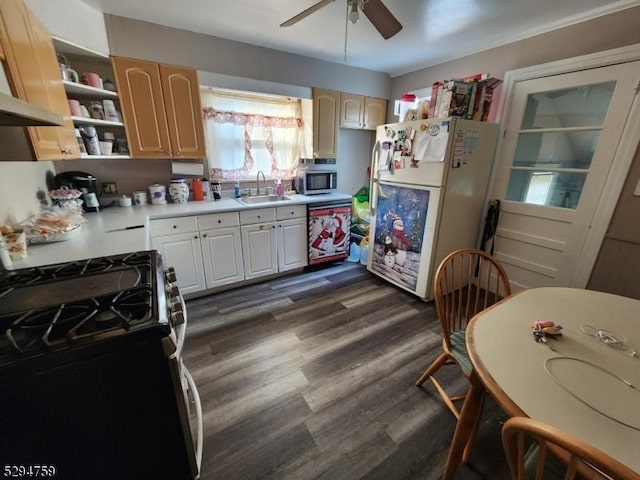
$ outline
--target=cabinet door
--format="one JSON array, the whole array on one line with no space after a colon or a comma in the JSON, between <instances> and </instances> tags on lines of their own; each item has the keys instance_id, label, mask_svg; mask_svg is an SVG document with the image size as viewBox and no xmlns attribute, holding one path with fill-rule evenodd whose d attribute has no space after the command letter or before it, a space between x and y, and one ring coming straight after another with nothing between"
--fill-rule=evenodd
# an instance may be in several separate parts
<instances>
[{"instance_id":1,"label":"cabinet door","mask_svg":"<svg viewBox=\"0 0 640 480\"><path fill-rule=\"evenodd\" d=\"M189 68L165 65L159 65L165 108L172 153L174 157L200 158L206 156L204 141L202 112L199 91L199 84L196 70Z\"/></svg>"},{"instance_id":2,"label":"cabinet door","mask_svg":"<svg viewBox=\"0 0 640 480\"><path fill-rule=\"evenodd\" d=\"M236 227L234 228L224 228L200 232L206 283L207 289L244 280L240 228Z\"/></svg>"},{"instance_id":3,"label":"cabinet door","mask_svg":"<svg viewBox=\"0 0 640 480\"><path fill-rule=\"evenodd\" d=\"M313 151L314 157L325 158L333 158L337 157L337 141L339 120L340 102L340 93L333 91L313 88Z\"/></svg>"},{"instance_id":4,"label":"cabinet door","mask_svg":"<svg viewBox=\"0 0 640 480\"><path fill-rule=\"evenodd\" d=\"M242 241L242 247L245 278L249 279L272 274L277 273L278 269L277 257L276 226L274 223L259 224L251 225L241 227Z\"/></svg>"},{"instance_id":5,"label":"cabinet door","mask_svg":"<svg viewBox=\"0 0 640 480\"><path fill-rule=\"evenodd\" d=\"M60 127L29 127L28 130L35 156L39 160L53 160L79 157L80 153L71 119L66 97L51 36L45 26L35 17L22 0L1 0L0 5L0 15L2 23L0 30L0 38L6 54L7 69L14 93L19 98L25 100L34 105L64 116L66 125Z\"/></svg>"},{"instance_id":6,"label":"cabinet door","mask_svg":"<svg viewBox=\"0 0 640 480\"><path fill-rule=\"evenodd\" d=\"M363 129L365 97L361 95L358 95L345 93L341 93L340 114L340 127L342 128Z\"/></svg>"},{"instance_id":7,"label":"cabinet door","mask_svg":"<svg viewBox=\"0 0 640 480\"><path fill-rule=\"evenodd\" d=\"M159 67L156 63L117 57L112 59L122 111L126 128L131 157L138 158L150 157L157 158L163 158L172 157L162 90Z\"/></svg>"},{"instance_id":8,"label":"cabinet door","mask_svg":"<svg viewBox=\"0 0 640 480\"><path fill-rule=\"evenodd\" d=\"M307 248L308 244L307 237L307 228L306 219L300 218L279 222L277 230L278 262L279 272L307 266Z\"/></svg>"},{"instance_id":9,"label":"cabinet door","mask_svg":"<svg viewBox=\"0 0 640 480\"><path fill-rule=\"evenodd\" d=\"M380 125L384 124L386 120L386 109L387 101L386 99L365 97L364 104L364 122L363 128L367 130L375 130Z\"/></svg>"},{"instance_id":10,"label":"cabinet door","mask_svg":"<svg viewBox=\"0 0 640 480\"><path fill-rule=\"evenodd\" d=\"M152 247L160 252L163 258L163 263L165 267L174 267L176 273L178 286L182 294L187 294L199 291L205 289L205 283L203 267L203 260L199 235L196 233L187 233L156 237L152 237Z\"/></svg>"}]
</instances>

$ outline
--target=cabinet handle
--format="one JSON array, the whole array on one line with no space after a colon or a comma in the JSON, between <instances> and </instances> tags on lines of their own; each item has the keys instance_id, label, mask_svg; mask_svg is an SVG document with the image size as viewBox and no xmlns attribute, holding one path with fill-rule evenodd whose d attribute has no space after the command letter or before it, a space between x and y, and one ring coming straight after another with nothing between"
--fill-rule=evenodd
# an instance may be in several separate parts
<instances>
[{"instance_id":1,"label":"cabinet handle","mask_svg":"<svg viewBox=\"0 0 640 480\"><path fill-rule=\"evenodd\" d=\"M274 225L271 227L274 229L277 227Z\"/></svg>"},{"instance_id":2,"label":"cabinet handle","mask_svg":"<svg viewBox=\"0 0 640 480\"><path fill-rule=\"evenodd\" d=\"M203 236L202 234L203 238L207 238L207 234L203 234Z\"/></svg>"},{"instance_id":3,"label":"cabinet handle","mask_svg":"<svg viewBox=\"0 0 640 480\"><path fill-rule=\"evenodd\" d=\"M181 156L181 152L182 151L178 150L177 149L176 156Z\"/></svg>"},{"instance_id":4,"label":"cabinet handle","mask_svg":"<svg viewBox=\"0 0 640 480\"><path fill-rule=\"evenodd\" d=\"M173 229L177 229L177 225L173 225L173 227L172 225Z\"/></svg>"},{"instance_id":5,"label":"cabinet handle","mask_svg":"<svg viewBox=\"0 0 640 480\"><path fill-rule=\"evenodd\" d=\"M261 215L257 215L257 218L260 219L261 217Z\"/></svg>"},{"instance_id":6,"label":"cabinet handle","mask_svg":"<svg viewBox=\"0 0 640 480\"><path fill-rule=\"evenodd\" d=\"M199 238L198 235L194 235L194 239L198 239Z\"/></svg>"},{"instance_id":7,"label":"cabinet handle","mask_svg":"<svg viewBox=\"0 0 640 480\"><path fill-rule=\"evenodd\" d=\"M260 225L259 228L261 230L265 230L263 229L268 228L263 225Z\"/></svg>"},{"instance_id":8,"label":"cabinet handle","mask_svg":"<svg viewBox=\"0 0 640 480\"><path fill-rule=\"evenodd\" d=\"M220 220L218 220L218 223L220 224L223 222Z\"/></svg>"}]
</instances>

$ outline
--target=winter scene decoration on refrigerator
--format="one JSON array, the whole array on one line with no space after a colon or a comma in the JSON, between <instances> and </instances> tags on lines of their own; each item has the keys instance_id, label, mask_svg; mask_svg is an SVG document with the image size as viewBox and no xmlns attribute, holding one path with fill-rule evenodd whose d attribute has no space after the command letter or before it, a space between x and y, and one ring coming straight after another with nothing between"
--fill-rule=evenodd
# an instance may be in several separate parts
<instances>
[{"instance_id":1,"label":"winter scene decoration on refrigerator","mask_svg":"<svg viewBox=\"0 0 640 480\"><path fill-rule=\"evenodd\" d=\"M424 219L426 218L429 200L429 191L386 184L379 186L376 216L376 226L372 268L411 290L415 290L418 277L424 231Z\"/></svg>"}]
</instances>

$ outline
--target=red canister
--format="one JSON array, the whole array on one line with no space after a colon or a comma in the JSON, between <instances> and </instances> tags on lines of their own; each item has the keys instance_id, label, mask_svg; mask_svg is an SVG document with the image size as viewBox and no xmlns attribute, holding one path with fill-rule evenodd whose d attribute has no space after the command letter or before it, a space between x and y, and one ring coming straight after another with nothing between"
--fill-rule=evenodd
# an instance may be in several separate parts
<instances>
[{"instance_id":1,"label":"red canister","mask_svg":"<svg viewBox=\"0 0 640 480\"><path fill-rule=\"evenodd\" d=\"M201 201L204 199L202 181L200 178L195 178L197 179L193 179L192 185L193 191L193 197L195 201Z\"/></svg>"}]
</instances>

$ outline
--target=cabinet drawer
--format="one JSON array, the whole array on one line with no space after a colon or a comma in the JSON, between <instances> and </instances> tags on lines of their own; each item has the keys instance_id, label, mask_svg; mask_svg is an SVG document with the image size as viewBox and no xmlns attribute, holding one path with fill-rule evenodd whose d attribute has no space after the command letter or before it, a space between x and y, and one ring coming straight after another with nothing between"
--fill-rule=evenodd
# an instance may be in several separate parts
<instances>
[{"instance_id":1,"label":"cabinet drawer","mask_svg":"<svg viewBox=\"0 0 640 480\"><path fill-rule=\"evenodd\" d=\"M198 216L198 221L199 229L202 230L222 228L228 227L239 226L239 217L238 212L225 212L227 213L211 214Z\"/></svg>"},{"instance_id":2,"label":"cabinet drawer","mask_svg":"<svg viewBox=\"0 0 640 480\"><path fill-rule=\"evenodd\" d=\"M241 225L245 225L266 222L275 221L275 208L263 208L265 209L247 210L240 211L240 221Z\"/></svg>"},{"instance_id":3,"label":"cabinet drawer","mask_svg":"<svg viewBox=\"0 0 640 480\"><path fill-rule=\"evenodd\" d=\"M185 217L180 217L150 220L150 228L151 236L158 236L170 234L197 232L198 229L197 224L197 218L194 216L189 216Z\"/></svg>"},{"instance_id":4,"label":"cabinet drawer","mask_svg":"<svg viewBox=\"0 0 640 480\"><path fill-rule=\"evenodd\" d=\"M284 220L292 218L302 218L306 217L307 213L307 205L294 205L290 206L281 206L276 208L276 220Z\"/></svg>"}]
</instances>

